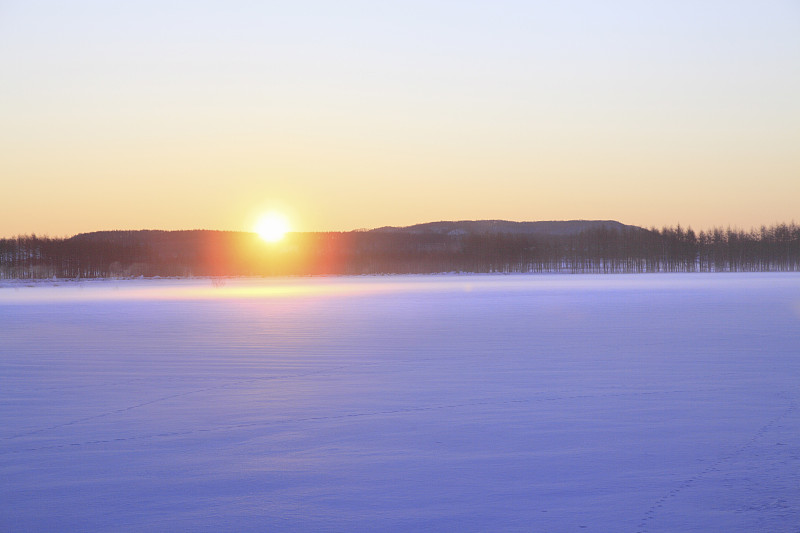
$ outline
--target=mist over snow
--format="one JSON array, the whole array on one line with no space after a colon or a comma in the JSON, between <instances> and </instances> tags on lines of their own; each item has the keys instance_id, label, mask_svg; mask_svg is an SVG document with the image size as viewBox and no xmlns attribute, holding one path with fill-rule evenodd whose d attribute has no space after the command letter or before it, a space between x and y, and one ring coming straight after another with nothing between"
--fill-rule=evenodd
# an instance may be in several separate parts
<instances>
[{"instance_id":1,"label":"mist over snow","mask_svg":"<svg viewBox=\"0 0 800 533\"><path fill-rule=\"evenodd\" d=\"M800 274L554 275L463 275L323 278L135 280L71 282L0 283L0 527L4 531L749 531L796 532L800 519Z\"/></svg>"}]
</instances>

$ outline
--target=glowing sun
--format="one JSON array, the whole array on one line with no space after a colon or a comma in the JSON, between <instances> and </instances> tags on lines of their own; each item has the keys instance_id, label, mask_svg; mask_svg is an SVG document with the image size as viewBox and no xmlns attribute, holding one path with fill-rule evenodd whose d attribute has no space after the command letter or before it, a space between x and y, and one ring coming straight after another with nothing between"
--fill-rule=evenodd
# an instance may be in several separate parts
<instances>
[{"instance_id":1,"label":"glowing sun","mask_svg":"<svg viewBox=\"0 0 800 533\"><path fill-rule=\"evenodd\" d=\"M268 213L259 218L254 228L256 233L265 241L273 243L280 241L290 229L288 221L284 216L278 213Z\"/></svg>"}]
</instances>

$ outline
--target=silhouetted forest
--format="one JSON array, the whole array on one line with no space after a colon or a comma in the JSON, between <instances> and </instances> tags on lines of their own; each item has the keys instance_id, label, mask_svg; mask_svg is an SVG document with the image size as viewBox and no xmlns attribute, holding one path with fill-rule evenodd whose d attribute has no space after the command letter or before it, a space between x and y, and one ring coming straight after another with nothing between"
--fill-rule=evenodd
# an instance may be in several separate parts
<instances>
[{"instance_id":1,"label":"silhouetted forest","mask_svg":"<svg viewBox=\"0 0 800 533\"><path fill-rule=\"evenodd\" d=\"M32 235L0 240L0 279L67 278L308 275L464 272L556 272L581 273L796 271L800 270L800 225L780 224L749 231L716 228L696 234L693 230L676 227L644 229L608 221L588 225L582 220L579 232L505 232L425 229L425 225L409 228L384 228L368 231L311 233L290 233L279 244L267 244L251 233L211 231L113 231L82 234L69 238L49 238Z\"/></svg>"}]
</instances>

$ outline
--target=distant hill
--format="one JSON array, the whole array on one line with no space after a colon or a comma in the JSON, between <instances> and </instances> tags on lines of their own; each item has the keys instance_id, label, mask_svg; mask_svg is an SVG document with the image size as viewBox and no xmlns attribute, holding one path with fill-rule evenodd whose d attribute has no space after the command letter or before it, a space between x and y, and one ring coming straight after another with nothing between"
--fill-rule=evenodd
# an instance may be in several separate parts
<instances>
[{"instance_id":1,"label":"distant hill","mask_svg":"<svg viewBox=\"0 0 800 533\"><path fill-rule=\"evenodd\" d=\"M584 220L519 222L503 220L466 220L464 221L445 221L425 223L404 227L385 227L377 228L370 231L381 233L411 233L415 234L428 233L453 235L466 234L513 234L561 236L566 235L575 235L585 231L601 229L606 229L620 231L624 229L643 229L636 226L626 225L614 220Z\"/></svg>"},{"instance_id":2,"label":"distant hill","mask_svg":"<svg viewBox=\"0 0 800 533\"><path fill-rule=\"evenodd\" d=\"M718 228L699 233L679 227L649 230L612 221L587 220L520 222L497 220L431 222L402 228L386 227L367 231L290 233L279 243L265 243L256 233L244 232L195 230L183 231L102 231L77 235L66 239L54 239L32 235L0 240L0 279L208 276L339 275L437 273L441 272L510 273L568 272L573 273L765 271L800 271L800 225L781 224L748 232Z\"/></svg>"}]
</instances>

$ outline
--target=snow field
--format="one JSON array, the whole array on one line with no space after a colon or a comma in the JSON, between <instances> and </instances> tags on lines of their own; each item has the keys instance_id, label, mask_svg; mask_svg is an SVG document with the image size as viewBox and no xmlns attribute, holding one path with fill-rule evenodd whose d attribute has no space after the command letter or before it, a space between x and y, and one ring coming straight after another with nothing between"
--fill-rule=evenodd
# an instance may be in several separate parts
<instances>
[{"instance_id":1,"label":"snow field","mask_svg":"<svg viewBox=\"0 0 800 533\"><path fill-rule=\"evenodd\" d=\"M228 281L218 288L208 280L150 280L2 285L0 291L0 529L11 531L266 531L796 531L800 520L800 276L793 274L595 276L422 276Z\"/></svg>"}]
</instances>

